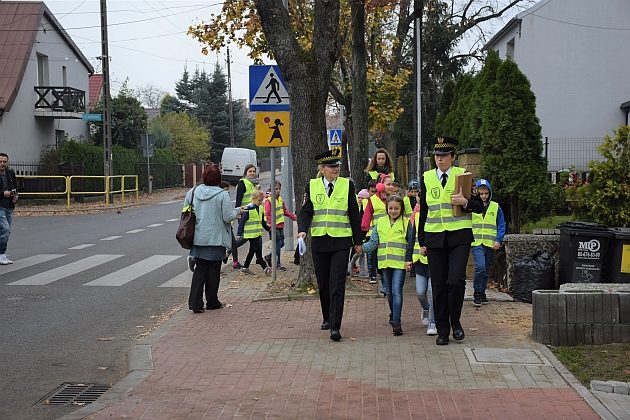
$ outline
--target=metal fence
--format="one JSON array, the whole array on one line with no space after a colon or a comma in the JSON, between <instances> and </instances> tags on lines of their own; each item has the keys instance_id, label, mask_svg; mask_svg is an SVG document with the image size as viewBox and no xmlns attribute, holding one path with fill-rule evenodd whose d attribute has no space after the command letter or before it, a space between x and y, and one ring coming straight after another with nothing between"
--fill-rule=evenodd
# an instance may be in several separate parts
<instances>
[{"instance_id":1,"label":"metal fence","mask_svg":"<svg viewBox=\"0 0 630 420\"><path fill-rule=\"evenodd\" d=\"M148 180L147 175L149 172L153 180L152 189L159 189L173 187L179 187L184 186L184 179L183 166L178 164L150 164L147 170L147 163L137 163L135 169L135 174L139 176L139 188L148 191Z\"/></svg>"},{"instance_id":2,"label":"metal fence","mask_svg":"<svg viewBox=\"0 0 630 420\"><path fill-rule=\"evenodd\" d=\"M543 152L548 162L548 172L553 174L561 171L574 170L581 172L587 172L589 162L603 160L597 149L603 143L603 138L552 138L547 137L543 140L544 150Z\"/></svg>"}]
</instances>

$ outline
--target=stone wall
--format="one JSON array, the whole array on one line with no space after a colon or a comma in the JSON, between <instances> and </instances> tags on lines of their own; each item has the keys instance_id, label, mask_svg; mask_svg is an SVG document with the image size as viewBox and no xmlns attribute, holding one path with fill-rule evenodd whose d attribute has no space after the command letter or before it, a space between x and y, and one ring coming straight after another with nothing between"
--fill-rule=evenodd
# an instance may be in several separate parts
<instances>
[{"instance_id":1,"label":"stone wall","mask_svg":"<svg viewBox=\"0 0 630 420\"><path fill-rule=\"evenodd\" d=\"M532 336L535 341L545 344L564 346L616 343L625 343L630 342L630 293L626 291L582 290L571 289L559 291L553 290L535 290L532 295L533 299L532 305L533 317Z\"/></svg>"},{"instance_id":2,"label":"stone wall","mask_svg":"<svg viewBox=\"0 0 630 420\"><path fill-rule=\"evenodd\" d=\"M465 149L457 151L457 158L458 164L457 166L465 168L467 171L472 173L474 179L478 179L481 174L481 156L479 150L475 148L473 149Z\"/></svg>"}]
</instances>

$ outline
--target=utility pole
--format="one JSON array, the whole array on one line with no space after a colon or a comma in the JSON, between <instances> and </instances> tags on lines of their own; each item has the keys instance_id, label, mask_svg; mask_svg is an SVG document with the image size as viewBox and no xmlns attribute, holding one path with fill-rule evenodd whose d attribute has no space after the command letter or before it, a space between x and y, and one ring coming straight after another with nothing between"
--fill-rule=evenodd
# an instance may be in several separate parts
<instances>
[{"instance_id":1,"label":"utility pole","mask_svg":"<svg viewBox=\"0 0 630 420\"><path fill-rule=\"evenodd\" d=\"M100 0L101 30L101 36L102 56L101 56L103 75L103 136L104 158L104 176L112 176L112 147L111 124L111 108L110 85L109 63L108 44L107 17L106 4L106 0Z\"/></svg>"},{"instance_id":2,"label":"utility pole","mask_svg":"<svg viewBox=\"0 0 630 420\"><path fill-rule=\"evenodd\" d=\"M416 117L417 121L417 132L416 134L417 146L416 179L420 182L423 171L423 163L422 152L423 150L422 135L422 57L421 53L422 33L423 0L414 0L415 24L416 56L416 93L417 113Z\"/></svg>"},{"instance_id":3,"label":"utility pole","mask_svg":"<svg viewBox=\"0 0 630 420\"><path fill-rule=\"evenodd\" d=\"M229 110L230 139L230 144L233 148L235 146L234 127L233 112L233 108L231 86L231 71L230 52L229 45L227 51L227 64L228 86Z\"/></svg>"}]
</instances>

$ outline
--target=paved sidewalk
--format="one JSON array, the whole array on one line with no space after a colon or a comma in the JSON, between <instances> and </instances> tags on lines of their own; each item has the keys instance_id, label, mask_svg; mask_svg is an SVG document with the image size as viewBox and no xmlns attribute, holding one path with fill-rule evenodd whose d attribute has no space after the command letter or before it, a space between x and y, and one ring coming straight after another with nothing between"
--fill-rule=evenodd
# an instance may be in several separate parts
<instances>
[{"instance_id":1,"label":"paved sidewalk","mask_svg":"<svg viewBox=\"0 0 630 420\"><path fill-rule=\"evenodd\" d=\"M394 337L387 322L389 310L383 298L359 298L346 300L341 343L331 342L328 331L320 331L321 315L318 300L300 300L252 301L264 288L267 278L228 275L219 296L229 307L196 315L183 310L138 348L141 357L130 356L134 371L120 384L95 403L67 417L156 419L245 418L325 419L492 418L498 419L547 418L596 418L600 417L567 381L565 369L555 367L552 354L530 340L523 328L517 328L509 319L530 310L528 305L515 302L492 302L478 310L466 301L462 320L466 334L464 341L436 347L434 337L428 337L418 318L420 310L411 281L406 282L403 316L404 336ZM591 395L592 402L602 416L609 417L601 404Z\"/></svg>"}]
</instances>

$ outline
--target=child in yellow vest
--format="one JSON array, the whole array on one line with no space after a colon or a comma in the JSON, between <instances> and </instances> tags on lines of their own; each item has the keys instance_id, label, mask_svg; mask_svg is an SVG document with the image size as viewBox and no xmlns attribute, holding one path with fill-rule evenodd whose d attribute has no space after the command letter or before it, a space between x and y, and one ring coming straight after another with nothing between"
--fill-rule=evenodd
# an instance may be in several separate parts
<instances>
[{"instance_id":1,"label":"child in yellow vest","mask_svg":"<svg viewBox=\"0 0 630 420\"><path fill-rule=\"evenodd\" d=\"M369 241L363 245L364 252L371 252L378 248L377 254L378 268L382 270L383 276L383 281L390 309L390 322L395 336L402 336L401 318L403 299L403 290L406 273L406 251L412 232L411 226L404 212L403 198L398 195L390 195L387 199L387 217L380 218L376 223Z\"/></svg>"},{"instance_id":2,"label":"child in yellow vest","mask_svg":"<svg viewBox=\"0 0 630 420\"><path fill-rule=\"evenodd\" d=\"M236 240L239 241L243 238L249 241L249 251L240 272L251 275L255 274L249 268L252 258L256 255L256 263L260 265L263 269L265 274L269 275L271 272L271 266L270 268L262 255L262 228L269 232L270 228L265 221L263 215L263 209L260 207L263 201L264 195L262 191L255 190L251 195L251 205L247 207L248 212L243 215L240 220L237 232Z\"/></svg>"}]
</instances>

